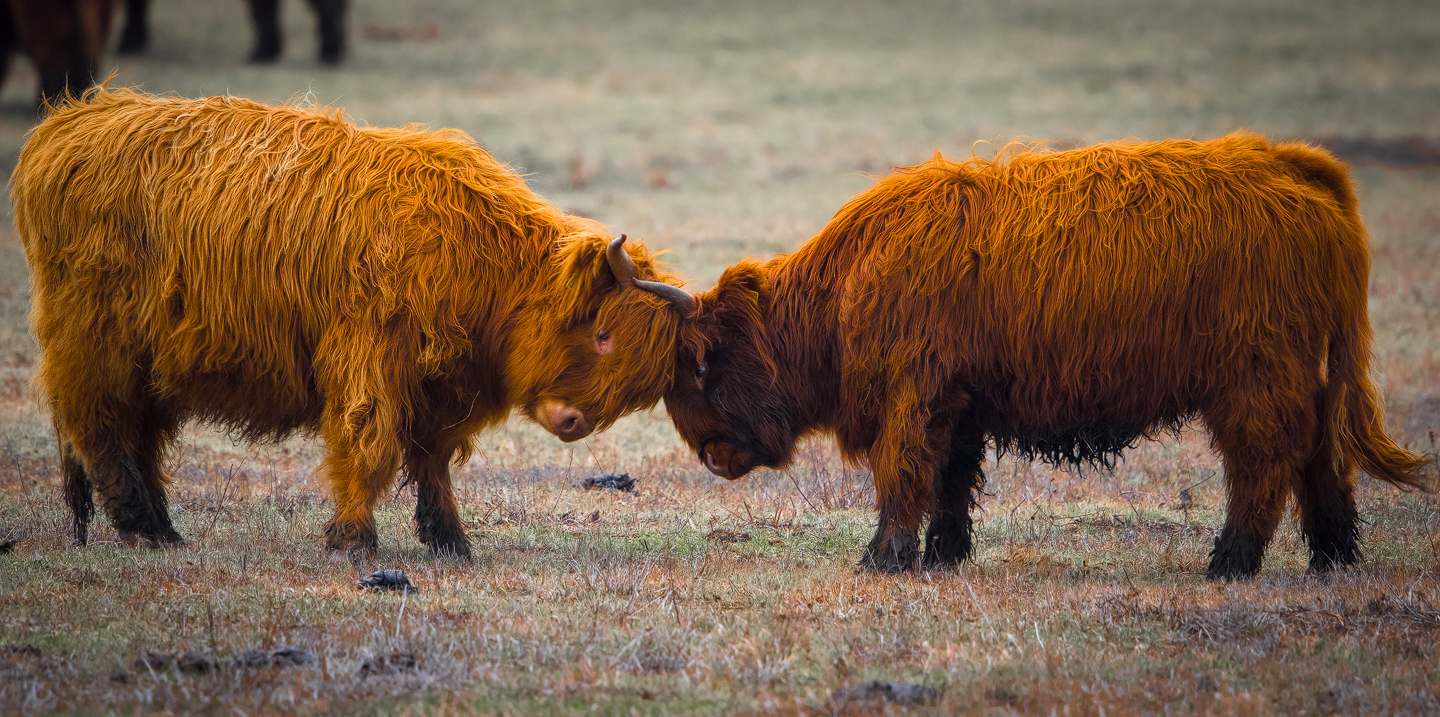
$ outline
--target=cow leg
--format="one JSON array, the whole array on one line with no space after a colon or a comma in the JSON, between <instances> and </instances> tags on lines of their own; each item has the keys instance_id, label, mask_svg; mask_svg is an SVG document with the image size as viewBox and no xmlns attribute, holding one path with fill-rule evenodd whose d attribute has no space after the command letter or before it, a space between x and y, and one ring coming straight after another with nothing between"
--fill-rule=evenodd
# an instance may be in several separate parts
<instances>
[{"instance_id":1,"label":"cow leg","mask_svg":"<svg viewBox=\"0 0 1440 717\"><path fill-rule=\"evenodd\" d=\"M328 550L348 554L352 562L375 554L378 544L373 509L380 496L391 487L409 446L425 446L425 433L414 433L416 402L422 394L417 358L424 335L402 319L394 319L380 326L364 320L338 325L323 339L319 354L366 358L329 364L316 376L326 400L320 428L328 449L324 469L331 486L336 511L326 530Z\"/></svg>"},{"instance_id":2,"label":"cow leg","mask_svg":"<svg viewBox=\"0 0 1440 717\"><path fill-rule=\"evenodd\" d=\"M947 461L935 474L935 504L926 533L926 545L922 563L926 568L956 565L972 557L973 547L971 509L976 505L975 494L983 486L985 478L981 467L984 460L985 441L983 431L972 423L962 420L956 427L952 435Z\"/></svg>"},{"instance_id":3,"label":"cow leg","mask_svg":"<svg viewBox=\"0 0 1440 717\"><path fill-rule=\"evenodd\" d=\"M415 516L417 538L430 548L433 555L440 558L452 558L468 561L471 557L469 542L463 530L453 492L449 468L453 452L440 450L438 446L431 452L413 448L406 456L405 470L410 481L416 485L417 500Z\"/></svg>"},{"instance_id":4,"label":"cow leg","mask_svg":"<svg viewBox=\"0 0 1440 717\"><path fill-rule=\"evenodd\" d=\"M317 18L317 29L319 40L319 62L334 66L343 60L345 48L345 19L347 0L309 0Z\"/></svg>"},{"instance_id":5,"label":"cow leg","mask_svg":"<svg viewBox=\"0 0 1440 717\"><path fill-rule=\"evenodd\" d=\"M84 537L88 527L88 515L83 519L90 501L89 490L91 484L99 494L101 504L123 541L131 545L144 544L154 547L183 544L183 540L173 528L166 507L163 486L156 471L150 469L158 463L158 456L153 453L160 443L154 437L110 427L83 433L60 425L59 430L68 436L61 454L63 469L66 475L66 497L74 515L78 542Z\"/></svg>"},{"instance_id":6,"label":"cow leg","mask_svg":"<svg viewBox=\"0 0 1440 717\"><path fill-rule=\"evenodd\" d=\"M121 39L118 49L119 55L134 55L143 54L148 48L149 35L148 16L148 8L150 0L126 0L126 22L122 32Z\"/></svg>"},{"instance_id":7,"label":"cow leg","mask_svg":"<svg viewBox=\"0 0 1440 717\"><path fill-rule=\"evenodd\" d=\"M919 551L918 533L921 522L934 506L934 479L938 466L936 447L946 447L949 424L942 421L932 425L932 413L929 409L930 392L919 390L913 383L889 387L890 398L881 428L869 454L869 461L874 474L879 512L877 531L862 557L859 568L890 573L913 569L918 565Z\"/></svg>"},{"instance_id":8,"label":"cow leg","mask_svg":"<svg viewBox=\"0 0 1440 717\"><path fill-rule=\"evenodd\" d=\"M1212 552L1207 578L1229 580L1251 577L1260 570L1264 551L1279 523L1292 488L1299 480L1312 451L1317 421L1314 404L1309 399L1315 387L1302 385L1304 391L1289 391L1297 383L1279 378L1236 388L1228 404L1206 412L1206 422L1223 457L1226 484L1229 492L1227 520Z\"/></svg>"},{"instance_id":9,"label":"cow leg","mask_svg":"<svg viewBox=\"0 0 1440 717\"><path fill-rule=\"evenodd\" d=\"M377 456L367 457L369 451L361 450L349 436L326 435L327 453L325 471L335 503L335 513L325 529L326 549L355 563L374 556L378 549L378 537L373 513L375 504L383 493L393 482L399 461L391 457L399 453L386 451Z\"/></svg>"},{"instance_id":10,"label":"cow leg","mask_svg":"<svg viewBox=\"0 0 1440 717\"><path fill-rule=\"evenodd\" d=\"M250 9L256 37L254 48L249 58L252 63L272 63L279 59L282 49L282 39L279 14L279 0L249 0Z\"/></svg>"},{"instance_id":11,"label":"cow leg","mask_svg":"<svg viewBox=\"0 0 1440 717\"><path fill-rule=\"evenodd\" d=\"M167 478L164 472L164 457L168 447L178 431L179 423L173 415L163 409L157 403L153 403L137 416L139 423L135 446L131 452L149 497L162 543L170 545L179 545L185 542L174 528L169 512L166 491Z\"/></svg>"},{"instance_id":12,"label":"cow leg","mask_svg":"<svg viewBox=\"0 0 1440 717\"><path fill-rule=\"evenodd\" d=\"M1332 435L1322 421L1317 430L1316 448L1294 488L1300 519L1301 530L1307 541L1311 554L1308 572L1319 573L1357 563L1361 557L1358 541L1358 513L1354 499L1353 464L1339 456ZM1317 395L1317 414L1325 416L1323 391Z\"/></svg>"}]
</instances>

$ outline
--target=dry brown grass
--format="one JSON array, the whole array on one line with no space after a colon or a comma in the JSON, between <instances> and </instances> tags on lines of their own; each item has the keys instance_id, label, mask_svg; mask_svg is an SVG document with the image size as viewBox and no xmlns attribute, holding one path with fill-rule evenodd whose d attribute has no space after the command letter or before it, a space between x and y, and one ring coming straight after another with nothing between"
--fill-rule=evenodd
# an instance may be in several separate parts
<instances>
[{"instance_id":1,"label":"dry brown grass","mask_svg":"<svg viewBox=\"0 0 1440 717\"><path fill-rule=\"evenodd\" d=\"M328 514L313 440L250 448L199 427L188 430L171 459L177 526L191 544L166 552L124 548L102 519L89 548L72 548L47 419L25 391L35 361L23 252L6 229L0 232L0 544L15 543L0 559L0 712L212 712L864 713L877 706L831 703L831 691L875 678L937 687L939 701L918 711L979 713L1438 714L1440 701L1440 500L1361 483L1364 564L1343 574L1310 579L1294 525L1284 525L1257 580L1218 586L1201 575L1223 507L1221 468L1200 432L1136 449L1116 471L1078 475L1008 460L989 465L976 562L960 570L881 578L852 570L874 521L868 474L839 466L825 441L810 443L794 469L727 484L698 469L659 412L638 415L574 447L518 422L481 436L476 458L457 476L458 496L478 557L473 566L431 561L412 533L408 490L382 503L379 566L405 568L419 594L359 594L356 569L326 560L319 529ZM156 54L121 64L119 81L189 95L223 91L277 101L308 92L377 125L424 121L466 128L499 156L529 169L540 191L673 253L675 266L702 285L743 255L788 250L809 236L873 173L1020 134L1083 142L1134 136L1215 136L1243 126L1281 136L1440 136L1440 12L1429 3L1052 2L936 3L649 4L560 1L476 5L458 0L395 3L355 0L355 57L337 73L315 69L303 3L287 3L291 50L277 69L241 65L248 40L241 4L156 0ZM1371 310L1392 431L1415 449L1435 451L1440 407L1440 171L1357 167L1363 213L1375 239ZM23 66L0 95L0 145L11 160L33 118ZM236 667L244 649L307 648L320 658L310 667ZM144 653L189 651L217 660L209 675L136 667ZM627 471L641 479L638 494L583 492L579 480L599 471Z\"/></svg>"}]
</instances>

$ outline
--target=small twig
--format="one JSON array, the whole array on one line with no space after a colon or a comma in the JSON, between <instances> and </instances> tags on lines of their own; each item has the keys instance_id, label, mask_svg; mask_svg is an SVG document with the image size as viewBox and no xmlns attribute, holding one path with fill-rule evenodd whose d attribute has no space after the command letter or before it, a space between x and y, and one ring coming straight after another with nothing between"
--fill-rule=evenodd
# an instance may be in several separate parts
<instances>
[{"instance_id":1,"label":"small twig","mask_svg":"<svg viewBox=\"0 0 1440 717\"><path fill-rule=\"evenodd\" d=\"M789 478L799 494L806 504L810 506L811 510L818 513L821 512L817 507L814 502L810 500L801 487L791 471L785 471L785 475Z\"/></svg>"},{"instance_id":2,"label":"small twig","mask_svg":"<svg viewBox=\"0 0 1440 717\"><path fill-rule=\"evenodd\" d=\"M402 601L397 618L395 637L398 640L402 620L408 598L409 589L407 585L402 591Z\"/></svg>"}]
</instances>

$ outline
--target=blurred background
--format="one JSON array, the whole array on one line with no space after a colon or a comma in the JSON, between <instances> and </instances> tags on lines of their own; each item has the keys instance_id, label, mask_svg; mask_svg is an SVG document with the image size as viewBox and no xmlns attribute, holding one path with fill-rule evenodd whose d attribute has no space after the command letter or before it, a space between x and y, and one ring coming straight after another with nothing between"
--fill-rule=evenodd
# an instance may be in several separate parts
<instances>
[{"instance_id":1,"label":"blurred background","mask_svg":"<svg viewBox=\"0 0 1440 717\"><path fill-rule=\"evenodd\" d=\"M1244 127L1283 138L1321 138L1350 152L1376 248L1372 307L1392 424L1406 442L1430 441L1440 421L1436 387L1440 256L1440 186L1432 140L1440 137L1440 4L1424 1L1208 0L1194 2L1093 0L698 1L583 0L349 0L344 60L334 66L320 61L315 11L301 0L278 4L283 50L273 64L253 64L251 6L241 0L152 0L148 51L136 56L117 56L124 19L118 11L97 74L154 93L195 97L226 93L275 103L300 102L343 107L352 121L385 126L419 123L463 129L558 206L596 218L669 254L667 260L699 290L734 260L791 250L819 230L842 202L897 166L922 162L936 152L962 157L1022 135L1069 146L1126 138L1212 138ZM645 459L674 456L676 469L693 470L659 409L628 419L606 434L569 447L520 422L482 436L477 464L636 467ZM0 440L15 450L49 451L48 423L25 393L36 350L26 324L28 284L22 251L7 223L0 230L0 385ZM36 115L37 76L32 61L17 53L0 92L0 170L7 174ZM219 436L191 431L193 450L249 451ZM289 449L313 466L313 445L291 442Z\"/></svg>"}]
</instances>

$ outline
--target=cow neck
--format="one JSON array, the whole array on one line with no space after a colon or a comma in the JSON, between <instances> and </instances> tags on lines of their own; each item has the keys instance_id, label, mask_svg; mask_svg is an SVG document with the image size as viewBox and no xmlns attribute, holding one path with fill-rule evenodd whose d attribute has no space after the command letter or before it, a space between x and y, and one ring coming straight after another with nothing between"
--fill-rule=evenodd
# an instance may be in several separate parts
<instances>
[{"instance_id":1,"label":"cow neck","mask_svg":"<svg viewBox=\"0 0 1440 717\"><path fill-rule=\"evenodd\" d=\"M813 241L794 254L779 258L767 265L767 282L771 289L771 299L766 317L768 341L779 371L779 389L785 392L794 410L800 433L834 429L840 402L841 375L839 362L841 337L838 330L839 284L833 281L834 270L807 251Z\"/></svg>"}]
</instances>

